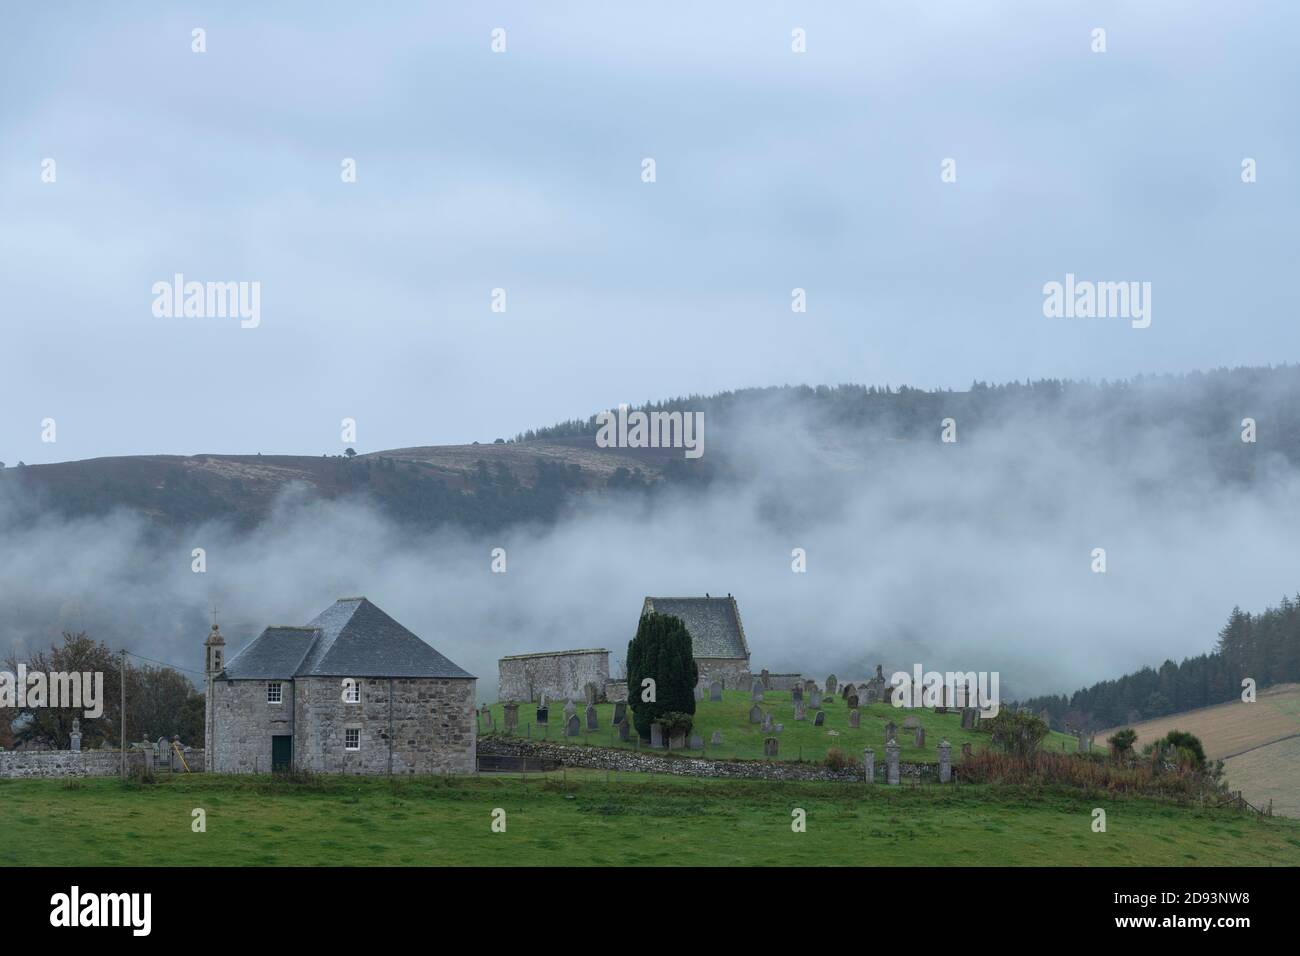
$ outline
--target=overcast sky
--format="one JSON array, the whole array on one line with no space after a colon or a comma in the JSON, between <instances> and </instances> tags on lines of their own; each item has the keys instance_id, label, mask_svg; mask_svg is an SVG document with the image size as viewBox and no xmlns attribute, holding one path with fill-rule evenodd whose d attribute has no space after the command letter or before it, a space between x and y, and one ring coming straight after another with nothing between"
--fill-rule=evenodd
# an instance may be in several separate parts
<instances>
[{"instance_id":1,"label":"overcast sky","mask_svg":"<svg viewBox=\"0 0 1300 956\"><path fill-rule=\"evenodd\" d=\"M183 4L12 4L0 10L0 460L29 463L139 453L338 453L342 417L358 419L358 450L491 439L625 402L756 385L853 381L964 388L973 380L1115 376L1300 359L1296 303L1298 7L1294 2L746 3L709 4ZM1152 283L1152 323L1044 318L1042 286L1070 272L1084 279ZM190 280L260 282L260 327L243 329L236 318L155 318L152 285L178 273ZM808 312L791 312L792 288L807 289ZM1257 160L1258 182L1240 181L1245 157ZM57 443L41 443L44 418L57 421ZM793 29L806 30L807 53L791 52ZM206 30L206 53L191 52L193 28ZM506 30L506 53L492 53L492 29ZM957 182L940 181L944 159L956 159ZM357 182L341 181L343 159L356 159ZM496 287L506 289L506 313L489 309ZM657 182L641 182L644 158L655 159ZM1096 27L1106 29L1106 53L1092 52ZM55 182L42 182L43 160L54 159Z\"/></svg>"}]
</instances>

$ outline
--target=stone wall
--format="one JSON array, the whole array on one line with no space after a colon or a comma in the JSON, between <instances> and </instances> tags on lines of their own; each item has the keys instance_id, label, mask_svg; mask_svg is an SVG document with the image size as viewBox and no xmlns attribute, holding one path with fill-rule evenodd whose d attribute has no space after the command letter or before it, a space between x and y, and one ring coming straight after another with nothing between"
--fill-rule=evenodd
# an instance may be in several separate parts
<instances>
[{"instance_id":1,"label":"stone wall","mask_svg":"<svg viewBox=\"0 0 1300 956\"><path fill-rule=\"evenodd\" d=\"M0 778L55 778L117 776L120 772L121 764L120 752L108 750L91 750L87 751L0 751ZM128 773L137 773L145 767L145 756L142 750L129 750L127 755ZM192 772L202 772L204 765L204 751L192 750L184 754Z\"/></svg>"},{"instance_id":2,"label":"stone wall","mask_svg":"<svg viewBox=\"0 0 1300 956\"><path fill-rule=\"evenodd\" d=\"M587 746L569 746L534 742L494 735L479 739L479 753L486 755L525 756L566 766L612 771L658 773L697 777L784 780L812 780L846 782L862 782L865 774L861 765L841 771L808 764L755 761L716 761L662 752L633 751ZM900 774L905 777L933 781L937 779L937 765L900 763ZM881 759L877 759L876 782L884 785L885 779ZM883 758L883 751L878 751L878 757Z\"/></svg>"},{"instance_id":3,"label":"stone wall","mask_svg":"<svg viewBox=\"0 0 1300 956\"><path fill-rule=\"evenodd\" d=\"M720 680L724 688L729 690L740 689L748 691L750 686L749 660L742 658L696 658L700 678L706 687L714 680Z\"/></svg>"},{"instance_id":4,"label":"stone wall","mask_svg":"<svg viewBox=\"0 0 1300 956\"><path fill-rule=\"evenodd\" d=\"M343 703L339 678L310 678L297 681L295 769L329 773L399 774L472 773L475 769L477 727L475 708L475 679L413 678L359 678L360 703ZM346 730L359 729L359 750L345 749Z\"/></svg>"},{"instance_id":5,"label":"stone wall","mask_svg":"<svg viewBox=\"0 0 1300 956\"><path fill-rule=\"evenodd\" d=\"M308 678L281 681L282 702L268 704L266 680L214 681L215 727L209 732L213 747L212 771L227 773L266 773L271 771L272 736L287 735L293 738L293 769L327 773L473 773L477 730L474 712L475 679L403 678L358 678L360 703L344 703L341 678ZM347 750L345 740L349 729L359 730L359 749Z\"/></svg>"},{"instance_id":6,"label":"stone wall","mask_svg":"<svg viewBox=\"0 0 1300 956\"><path fill-rule=\"evenodd\" d=\"M628 701L628 688L626 680L612 680L606 682L604 689L605 700L611 702Z\"/></svg>"},{"instance_id":7,"label":"stone wall","mask_svg":"<svg viewBox=\"0 0 1300 956\"><path fill-rule=\"evenodd\" d=\"M605 685L610 679L608 649L587 649L509 656L499 659L498 701L536 702L544 692L548 700L584 700L587 684L594 684L599 694L604 692Z\"/></svg>"},{"instance_id":8,"label":"stone wall","mask_svg":"<svg viewBox=\"0 0 1300 956\"><path fill-rule=\"evenodd\" d=\"M789 691L793 690L795 686L803 684L803 678L801 674L783 674L768 673L767 678L766 689L777 691Z\"/></svg>"}]
</instances>

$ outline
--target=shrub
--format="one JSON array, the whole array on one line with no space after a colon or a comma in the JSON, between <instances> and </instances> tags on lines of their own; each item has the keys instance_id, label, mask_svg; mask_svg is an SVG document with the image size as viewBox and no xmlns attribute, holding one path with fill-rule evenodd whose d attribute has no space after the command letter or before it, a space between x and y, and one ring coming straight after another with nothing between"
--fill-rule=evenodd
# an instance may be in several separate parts
<instances>
[{"instance_id":1,"label":"shrub","mask_svg":"<svg viewBox=\"0 0 1300 956\"><path fill-rule=\"evenodd\" d=\"M682 621L674 616L651 612L642 616L635 636L628 646L626 666L628 682L628 703L632 710L633 722L642 739L650 737L650 724L661 721L669 714L693 715L695 711L694 689L698 681L698 666L694 658L691 638ZM643 700L642 681L647 678L654 680L655 700Z\"/></svg>"},{"instance_id":2,"label":"shrub","mask_svg":"<svg viewBox=\"0 0 1300 956\"><path fill-rule=\"evenodd\" d=\"M832 770L839 771L847 769L850 765L850 760L840 748L836 747L830 747L826 753L824 763L827 768Z\"/></svg>"},{"instance_id":3,"label":"shrub","mask_svg":"<svg viewBox=\"0 0 1300 956\"><path fill-rule=\"evenodd\" d=\"M1121 759L1131 754L1138 734L1131 728L1126 727L1113 734L1108 740L1116 757Z\"/></svg>"},{"instance_id":4,"label":"shrub","mask_svg":"<svg viewBox=\"0 0 1300 956\"><path fill-rule=\"evenodd\" d=\"M1026 711L1012 711L1003 708L995 717L980 721L979 726L991 732L993 745L1008 753L1022 755L1030 754L1037 750L1039 744L1049 731L1048 725L1040 718Z\"/></svg>"}]
</instances>

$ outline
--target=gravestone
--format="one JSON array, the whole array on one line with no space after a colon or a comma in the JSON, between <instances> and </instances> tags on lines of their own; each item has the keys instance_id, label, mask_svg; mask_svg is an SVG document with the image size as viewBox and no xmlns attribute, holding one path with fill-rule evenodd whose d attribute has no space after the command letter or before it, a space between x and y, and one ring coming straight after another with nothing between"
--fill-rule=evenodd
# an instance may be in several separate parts
<instances>
[{"instance_id":1,"label":"gravestone","mask_svg":"<svg viewBox=\"0 0 1300 956\"><path fill-rule=\"evenodd\" d=\"M627 742L630 738L630 722L625 718L617 723L618 733L618 737L621 742Z\"/></svg>"},{"instance_id":2,"label":"gravestone","mask_svg":"<svg viewBox=\"0 0 1300 956\"><path fill-rule=\"evenodd\" d=\"M575 737L580 735L580 723L575 713L568 716L566 723L566 727L565 732L567 737Z\"/></svg>"},{"instance_id":3,"label":"gravestone","mask_svg":"<svg viewBox=\"0 0 1300 956\"><path fill-rule=\"evenodd\" d=\"M144 767L146 772L151 772L154 768L154 762L155 752L152 746L143 749Z\"/></svg>"},{"instance_id":4,"label":"gravestone","mask_svg":"<svg viewBox=\"0 0 1300 956\"><path fill-rule=\"evenodd\" d=\"M941 714L946 714L948 710L948 686L946 683L941 686L941 697L939 706L935 707L935 712Z\"/></svg>"},{"instance_id":5,"label":"gravestone","mask_svg":"<svg viewBox=\"0 0 1300 956\"><path fill-rule=\"evenodd\" d=\"M838 681L836 675L830 673L825 682L825 690L827 695L834 695L838 687Z\"/></svg>"},{"instance_id":6,"label":"gravestone","mask_svg":"<svg viewBox=\"0 0 1300 956\"><path fill-rule=\"evenodd\" d=\"M970 708L963 707L961 710L961 729L970 729L971 725L971 721L970 716L971 712Z\"/></svg>"},{"instance_id":7,"label":"gravestone","mask_svg":"<svg viewBox=\"0 0 1300 956\"><path fill-rule=\"evenodd\" d=\"M796 700L794 704L794 719L797 721L803 721L805 718L805 709L802 700Z\"/></svg>"},{"instance_id":8,"label":"gravestone","mask_svg":"<svg viewBox=\"0 0 1300 956\"><path fill-rule=\"evenodd\" d=\"M860 728L860 712L856 709L850 710L849 719L849 728L856 729Z\"/></svg>"},{"instance_id":9,"label":"gravestone","mask_svg":"<svg viewBox=\"0 0 1300 956\"><path fill-rule=\"evenodd\" d=\"M544 726L548 724L548 708L544 706L536 708L536 723L539 725Z\"/></svg>"},{"instance_id":10,"label":"gravestone","mask_svg":"<svg viewBox=\"0 0 1300 956\"><path fill-rule=\"evenodd\" d=\"M519 705L515 702L511 702L504 705L504 725L506 733L512 733L517 730Z\"/></svg>"},{"instance_id":11,"label":"gravestone","mask_svg":"<svg viewBox=\"0 0 1300 956\"><path fill-rule=\"evenodd\" d=\"M764 713L763 716L761 729L765 732L771 732L773 724L773 719L771 713Z\"/></svg>"},{"instance_id":12,"label":"gravestone","mask_svg":"<svg viewBox=\"0 0 1300 956\"><path fill-rule=\"evenodd\" d=\"M651 724L650 730L651 734L650 739L650 744L652 748L658 749L662 749L664 744L663 731L662 726L656 722Z\"/></svg>"},{"instance_id":13,"label":"gravestone","mask_svg":"<svg viewBox=\"0 0 1300 956\"><path fill-rule=\"evenodd\" d=\"M490 708L485 704L481 709L482 726L484 731L491 731L493 728L493 720Z\"/></svg>"},{"instance_id":14,"label":"gravestone","mask_svg":"<svg viewBox=\"0 0 1300 956\"><path fill-rule=\"evenodd\" d=\"M672 732L669 741L669 750L680 750L685 748L686 744L686 736L684 730L679 729Z\"/></svg>"},{"instance_id":15,"label":"gravestone","mask_svg":"<svg viewBox=\"0 0 1300 956\"><path fill-rule=\"evenodd\" d=\"M616 724L622 722L626 715L627 703L624 701L615 702L613 714L613 722Z\"/></svg>"},{"instance_id":16,"label":"gravestone","mask_svg":"<svg viewBox=\"0 0 1300 956\"><path fill-rule=\"evenodd\" d=\"M1090 750L1089 740L1086 734L1080 733L1077 739L1077 752L1083 754L1088 753Z\"/></svg>"},{"instance_id":17,"label":"gravestone","mask_svg":"<svg viewBox=\"0 0 1300 956\"><path fill-rule=\"evenodd\" d=\"M817 690L814 689L810 694L809 705L813 710L819 709L822 705L821 693Z\"/></svg>"},{"instance_id":18,"label":"gravestone","mask_svg":"<svg viewBox=\"0 0 1300 956\"><path fill-rule=\"evenodd\" d=\"M769 737L764 739L764 757L773 758L778 756L779 747L777 738L773 737Z\"/></svg>"},{"instance_id":19,"label":"gravestone","mask_svg":"<svg viewBox=\"0 0 1300 956\"><path fill-rule=\"evenodd\" d=\"M722 700L722 694L723 686L720 681L715 680L710 684L709 699L712 702L717 702Z\"/></svg>"},{"instance_id":20,"label":"gravestone","mask_svg":"<svg viewBox=\"0 0 1300 956\"><path fill-rule=\"evenodd\" d=\"M576 705L572 699L567 700L563 711L566 721L569 717L576 716L577 710Z\"/></svg>"},{"instance_id":21,"label":"gravestone","mask_svg":"<svg viewBox=\"0 0 1300 956\"><path fill-rule=\"evenodd\" d=\"M866 696L866 703L871 704L878 703L880 698L878 687L871 685L867 687Z\"/></svg>"},{"instance_id":22,"label":"gravestone","mask_svg":"<svg viewBox=\"0 0 1300 956\"><path fill-rule=\"evenodd\" d=\"M754 704L749 711L749 723L760 723L763 718L763 710L756 704Z\"/></svg>"},{"instance_id":23,"label":"gravestone","mask_svg":"<svg viewBox=\"0 0 1300 956\"><path fill-rule=\"evenodd\" d=\"M915 732L914 743L917 748L923 748L925 745L925 731L923 727L918 727Z\"/></svg>"},{"instance_id":24,"label":"gravestone","mask_svg":"<svg viewBox=\"0 0 1300 956\"><path fill-rule=\"evenodd\" d=\"M775 734L779 734L783 732L784 728L783 723L776 723L774 726L773 731Z\"/></svg>"},{"instance_id":25,"label":"gravestone","mask_svg":"<svg viewBox=\"0 0 1300 956\"><path fill-rule=\"evenodd\" d=\"M73 718L73 725L70 737L70 749L75 752L80 752L81 748L81 741L82 737L79 718Z\"/></svg>"},{"instance_id":26,"label":"gravestone","mask_svg":"<svg viewBox=\"0 0 1300 956\"><path fill-rule=\"evenodd\" d=\"M909 716L904 719L902 726L904 730L915 731L920 725L919 720L914 716Z\"/></svg>"},{"instance_id":27,"label":"gravestone","mask_svg":"<svg viewBox=\"0 0 1300 956\"><path fill-rule=\"evenodd\" d=\"M816 714L814 720L814 725L819 727L824 725L825 720L825 716L824 712L819 710Z\"/></svg>"},{"instance_id":28,"label":"gravestone","mask_svg":"<svg viewBox=\"0 0 1300 956\"><path fill-rule=\"evenodd\" d=\"M884 732L884 737L886 744L897 736L897 726L891 721L885 725Z\"/></svg>"},{"instance_id":29,"label":"gravestone","mask_svg":"<svg viewBox=\"0 0 1300 956\"><path fill-rule=\"evenodd\" d=\"M695 698L697 702L702 702L705 698L705 692L703 686L697 684L695 688Z\"/></svg>"},{"instance_id":30,"label":"gravestone","mask_svg":"<svg viewBox=\"0 0 1300 956\"><path fill-rule=\"evenodd\" d=\"M585 700L588 705L593 705L598 701L599 695L599 689L595 683L589 682L584 686L584 692Z\"/></svg>"},{"instance_id":31,"label":"gravestone","mask_svg":"<svg viewBox=\"0 0 1300 956\"><path fill-rule=\"evenodd\" d=\"M689 743L689 749L698 751L703 749L704 746L702 737L698 734L693 733L690 738Z\"/></svg>"},{"instance_id":32,"label":"gravestone","mask_svg":"<svg viewBox=\"0 0 1300 956\"><path fill-rule=\"evenodd\" d=\"M939 779L941 783L948 783L951 779L951 744L946 740L942 740L938 747L939 759Z\"/></svg>"},{"instance_id":33,"label":"gravestone","mask_svg":"<svg viewBox=\"0 0 1300 956\"><path fill-rule=\"evenodd\" d=\"M887 766L887 783L890 785L898 785L900 781L899 754L900 749L896 741L891 739L886 746Z\"/></svg>"},{"instance_id":34,"label":"gravestone","mask_svg":"<svg viewBox=\"0 0 1300 956\"><path fill-rule=\"evenodd\" d=\"M850 683L841 688L840 692L842 697L846 699L858 693L855 687L856 686Z\"/></svg>"},{"instance_id":35,"label":"gravestone","mask_svg":"<svg viewBox=\"0 0 1300 956\"><path fill-rule=\"evenodd\" d=\"M963 743L961 749L961 754L963 761L970 759L972 756L972 744L968 743Z\"/></svg>"},{"instance_id":36,"label":"gravestone","mask_svg":"<svg viewBox=\"0 0 1300 956\"><path fill-rule=\"evenodd\" d=\"M770 689L770 675L768 669L764 668L760 674L760 679L764 689Z\"/></svg>"},{"instance_id":37,"label":"gravestone","mask_svg":"<svg viewBox=\"0 0 1300 956\"><path fill-rule=\"evenodd\" d=\"M848 697L846 701L849 707L856 708L860 706L860 697L855 693Z\"/></svg>"},{"instance_id":38,"label":"gravestone","mask_svg":"<svg viewBox=\"0 0 1300 956\"><path fill-rule=\"evenodd\" d=\"M760 702L763 700L763 687L760 681L754 680L751 690L751 701Z\"/></svg>"},{"instance_id":39,"label":"gravestone","mask_svg":"<svg viewBox=\"0 0 1300 956\"><path fill-rule=\"evenodd\" d=\"M863 753L864 771L864 779L866 783L874 783L875 765L875 757L874 750L868 747L864 749Z\"/></svg>"},{"instance_id":40,"label":"gravestone","mask_svg":"<svg viewBox=\"0 0 1300 956\"><path fill-rule=\"evenodd\" d=\"M598 715L597 710L594 704L589 704L586 709L585 713L586 723L586 727L589 732L598 730Z\"/></svg>"},{"instance_id":41,"label":"gravestone","mask_svg":"<svg viewBox=\"0 0 1300 956\"><path fill-rule=\"evenodd\" d=\"M713 731L711 738L710 743L715 746L723 744L723 734L719 731Z\"/></svg>"},{"instance_id":42,"label":"gravestone","mask_svg":"<svg viewBox=\"0 0 1300 956\"><path fill-rule=\"evenodd\" d=\"M796 684L792 690L792 701L797 702L802 702L804 698L804 693L801 685Z\"/></svg>"}]
</instances>

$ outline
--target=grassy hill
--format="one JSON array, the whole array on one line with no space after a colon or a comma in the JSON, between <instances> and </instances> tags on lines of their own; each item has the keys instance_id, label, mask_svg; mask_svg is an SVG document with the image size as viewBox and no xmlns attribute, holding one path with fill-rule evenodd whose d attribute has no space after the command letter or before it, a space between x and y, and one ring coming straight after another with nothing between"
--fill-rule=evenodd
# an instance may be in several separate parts
<instances>
[{"instance_id":1,"label":"grassy hill","mask_svg":"<svg viewBox=\"0 0 1300 956\"><path fill-rule=\"evenodd\" d=\"M1139 746L1159 738L1176 729L1192 733L1201 740L1208 758L1225 760L1226 779L1233 788L1242 790L1246 799L1257 806L1265 807L1272 798L1275 812L1300 817L1300 684L1284 684L1262 690L1253 704L1237 701L1134 724ZM1099 741L1113 733L1113 729L1098 736Z\"/></svg>"},{"instance_id":2,"label":"grassy hill","mask_svg":"<svg viewBox=\"0 0 1300 956\"><path fill-rule=\"evenodd\" d=\"M778 735L780 761L822 762L830 748L839 747L851 760L860 763L864 746L874 747L878 766L884 766L885 725L892 721L899 728L900 759L905 762L937 763L937 745L945 738L952 744L953 763L959 762L962 744L970 742L976 752L988 747L989 735L960 728L960 713L937 714L925 709L902 709L883 703L859 707L862 722L858 730L849 726L849 708L838 696L823 699L824 726L816 727L810 710L805 721L795 721L792 696L790 691L768 691L760 707L772 714L774 723L784 723L784 731ZM748 692L724 691L722 702L698 701L694 726L706 745L702 756L712 759L762 759L765 736L760 724L750 723L748 716L752 703ZM599 729L590 735L585 731L584 706L578 706L583 732L578 738L563 737L563 703L552 704L546 729L535 726L535 705L520 704L518 735L559 743L632 749L640 746L634 738L626 743L619 741L612 725L614 704L598 704ZM916 748L913 734L902 730L904 718L915 715L926 732L925 748ZM1053 732L1043 745L1050 750L1075 751L1076 739ZM498 733L504 726L504 709L501 703L491 706L493 725ZM724 742L716 747L709 742L714 731L721 731Z\"/></svg>"},{"instance_id":3,"label":"grassy hill","mask_svg":"<svg viewBox=\"0 0 1300 956\"><path fill-rule=\"evenodd\" d=\"M1177 807L1155 801L967 786L888 787L844 784L668 778L569 771L546 779L510 775L440 778L325 777L302 782L221 775L178 775L153 785L125 785L116 780L0 780L0 866L111 866L424 865L524 866L531 865L966 865L1129 866L1300 865L1300 822L1217 809ZM1092 808L1107 810L1107 833L1091 832ZM791 832L792 809L806 810L807 832ZM191 832L192 810L205 809L207 832ZM506 833L491 833L492 812L506 811Z\"/></svg>"}]
</instances>

